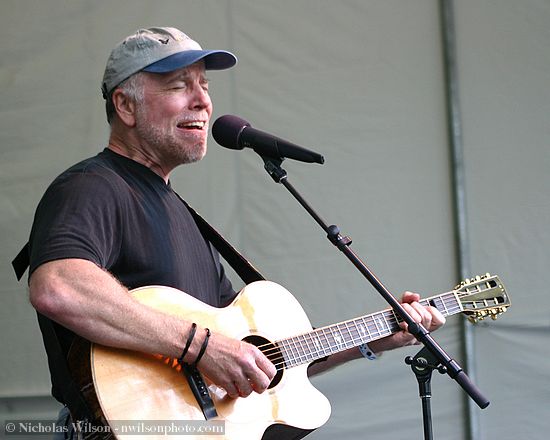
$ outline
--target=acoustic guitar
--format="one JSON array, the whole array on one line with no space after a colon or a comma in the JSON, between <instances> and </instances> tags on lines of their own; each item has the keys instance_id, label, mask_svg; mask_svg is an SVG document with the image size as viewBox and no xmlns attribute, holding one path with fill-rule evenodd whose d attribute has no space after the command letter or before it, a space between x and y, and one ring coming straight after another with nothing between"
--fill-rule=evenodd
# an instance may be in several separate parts
<instances>
[{"instance_id":1,"label":"acoustic guitar","mask_svg":"<svg viewBox=\"0 0 550 440\"><path fill-rule=\"evenodd\" d=\"M207 422L177 361L159 356L111 348L95 344L80 344L71 351L69 363L84 396L96 418L92 428L83 426L84 439L152 440L165 437L162 426L169 430L170 438L192 439L239 440L269 438L301 438L327 421L330 414L330 402L308 381L307 366L315 360L398 332L400 319L389 309L313 330L303 309L293 295L281 286L269 281L259 281L246 286L229 306L222 308L211 307L176 289L160 286L141 287L130 292L138 301L163 312L190 320L219 333L255 344L275 365L278 372L267 391L244 398L229 398L224 390L205 380L218 416ZM494 319L511 305L500 278L487 274L463 281L451 291L421 300L423 305L436 307L445 317L464 312L473 322L489 316ZM182 436L174 436L179 428Z\"/></svg>"}]
</instances>

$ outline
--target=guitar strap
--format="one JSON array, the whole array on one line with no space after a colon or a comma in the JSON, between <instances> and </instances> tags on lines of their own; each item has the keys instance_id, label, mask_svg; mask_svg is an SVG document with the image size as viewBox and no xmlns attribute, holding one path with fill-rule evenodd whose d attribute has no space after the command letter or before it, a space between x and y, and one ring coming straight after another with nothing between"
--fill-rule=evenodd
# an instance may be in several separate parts
<instances>
[{"instance_id":1,"label":"guitar strap","mask_svg":"<svg viewBox=\"0 0 550 440\"><path fill-rule=\"evenodd\" d=\"M87 422L93 420L93 415L88 405L82 395L70 372L64 355L54 326L56 325L53 321L38 312L37 315L38 321L47 355L52 385L52 395L59 401L67 406L70 410L73 420L80 420ZM29 256L30 247L28 241L12 262L13 267L19 282L30 264L30 254Z\"/></svg>"},{"instance_id":2,"label":"guitar strap","mask_svg":"<svg viewBox=\"0 0 550 440\"><path fill-rule=\"evenodd\" d=\"M185 200L175 193L191 214L202 235L219 253L230 265L246 284L265 279L255 267L247 260L216 230L201 216L192 208L188 204ZM184 374L187 379L191 389L204 415L207 420L218 415L213 402L209 394L208 389L201 374L195 366L183 363L182 367ZM221 270L219 260L213 252L213 256L219 271Z\"/></svg>"},{"instance_id":3,"label":"guitar strap","mask_svg":"<svg viewBox=\"0 0 550 440\"><path fill-rule=\"evenodd\" d=\"M266 280L259 271L247 260L216 230L201 216L183 200L180 196L176 194L192 215L203 237L210 242L247 285L255 281Z\"/></svg>"},{"instance_id":4,"label":"guitar strap","mask_svg":"<svg viewBox=\"0 0 550 440\"><path fill-rule=\"evenodd\" d=\"M69 407L74 420L93 421L93 416L88 405L82 395L79 388L72 378L56 332L54 322L37 312L40 327L47 355L52 383L56 386L51 390L54 397ZM211 243L246 284L256 281L265 280L258 270L247 260L230 244L202 217L183 200L180 196L176 194L192 215L201 233L206 240ZM204 384L196 367L194 371L186 371L186 376L201 408L207 419L216 415L214 406L208 394L204 389ZM18 281L20 281L30 264L30 246L27 242L11 263L13 267ZM219 271L219 261L215 258L216 265ZM203 391L195 393L196 389Z\"/></svg>"}]
</instances>

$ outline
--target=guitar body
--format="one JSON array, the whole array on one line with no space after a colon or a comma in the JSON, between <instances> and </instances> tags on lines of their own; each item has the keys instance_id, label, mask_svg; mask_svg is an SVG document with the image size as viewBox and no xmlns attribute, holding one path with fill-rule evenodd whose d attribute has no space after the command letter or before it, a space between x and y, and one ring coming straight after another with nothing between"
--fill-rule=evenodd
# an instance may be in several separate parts
<instances>
[{"instance_id":1,"label":"guitar body","mask_svg":"<svg viewBox=\"0 0 550 440\"><path fill-rule=\"evenodd\" d=\"M89 353L89 367L80 368L89 378L79 378L83 392L100 419L115 421L134 420L139 421L206 420L179 366L173 360L151 355L92 344ZM261 281L250 284L242 290L232 304L222 309L211 307L176 289L158 286L139 288L131 292L138 301L153 308L200 324L213 332L240 339L253 335L261 336L270 342L311 331L312 327L305 313L297 301L286 289L272 282ZM327 399L310 384L307 375L307 364L284 370L277 384L261 394L253 393L247 398L230 399L224 391L206 380L218 415L214 420L225 420L225 436L198 434L197 439L260 439L271 425L275 425L268 432L278 431L273 438L300 438L327 422L330 414L330 405ZM138 440L143 436L116 434L117 439ZM156 436L144 435L142 439L153 440ZM180 437L186 439L196 438L187 434ZM86 385L93 382L93 388Z\"/></svg>"}]
</instances>

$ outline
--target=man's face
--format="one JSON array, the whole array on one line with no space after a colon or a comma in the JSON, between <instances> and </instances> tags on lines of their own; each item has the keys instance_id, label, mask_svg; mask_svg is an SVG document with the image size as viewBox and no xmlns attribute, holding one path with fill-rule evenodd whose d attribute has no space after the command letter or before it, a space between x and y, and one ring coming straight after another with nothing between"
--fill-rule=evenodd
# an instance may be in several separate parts
<instances>
[{"instance_id":1,"label":"man's face","mask_svg":"<svg viewBox=\"0 0 550 440\"><path fill-rule=\"evenodd\" d=\"M204 63L200 62L167 74L156 74L148 73L144 75L143 84L144 97L142 102L137 104L136 113L136 130L142 145L151 155L155 156L161 166L174 167L181 164L194 162L203 158L206 153L207 145L208 126L212 111L212 104L208 91L208 82L205 75Z\"/></svg>"}]
</instances>

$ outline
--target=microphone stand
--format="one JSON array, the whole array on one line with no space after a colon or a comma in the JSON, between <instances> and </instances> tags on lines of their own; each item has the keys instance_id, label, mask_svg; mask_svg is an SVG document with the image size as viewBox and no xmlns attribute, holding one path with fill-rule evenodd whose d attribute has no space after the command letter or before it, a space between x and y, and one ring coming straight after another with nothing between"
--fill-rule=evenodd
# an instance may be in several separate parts
<instances>
[{"instance_id":1,"label":"microphone stand","mask_svg":"<svg viewBox=\"0 0 550 440\"><path fill-rule=\"evenodd\" d=\"M431 409L431 378L433 370L437 370L442 374L446 373L446 367L440 364L436 357L424 346L414 357L407 356L404 362L410 366L417 379L419 390L419 394L422 404L423 417L424 437L425 440L429 440L433 439Z\"/></svg>"},{"instance_id":2,"label":"microphone stand","mask_svg":"<svg viewBox=\"0 0 550 440\"><path fill-rule=\"evenodd\" d=\"M276 158L260 155L264 162L264 168L274 181L283 185L294 197L327 234L329 241L338 248L373 286L401 319L408 324L408 332L415 336L418 341L424 345L424 349L412 359L407 358L406 363L410 364L418 378L423 407L424 432L427 440L431 440L431 412L430 405L431 389L430 385L431 369L438 369L441 373L445 373L455 380L480 408L484 409L489 405L489 401L469 378L458 363L447 354L437 343L426 328L415 322L398 301L350 247L352 240L347 236L342 236L339 227L335 225L328 225L313 209L288 180L287 173L281 166L284 158ZM430 370L429 377L424 374L426 369ZM429 358L428 362L425 357Z\"/></svg>"}]
</instances>

